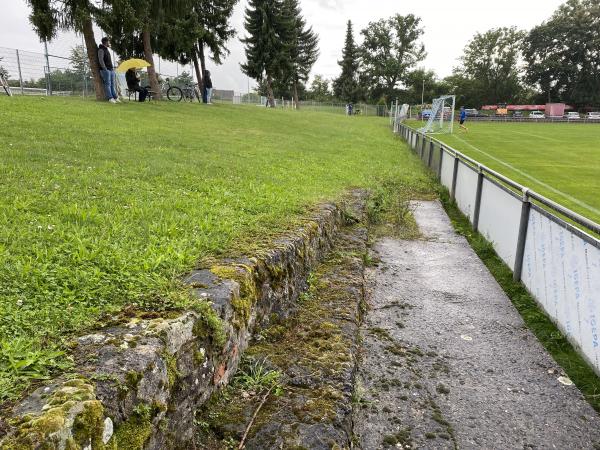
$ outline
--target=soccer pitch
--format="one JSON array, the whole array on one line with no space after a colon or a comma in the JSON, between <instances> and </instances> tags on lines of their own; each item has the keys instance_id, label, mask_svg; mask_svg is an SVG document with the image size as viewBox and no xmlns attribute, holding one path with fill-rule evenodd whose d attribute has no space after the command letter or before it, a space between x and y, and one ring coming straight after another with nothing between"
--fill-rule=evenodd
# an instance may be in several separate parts
<instances>
[{"instance_id":1,"label":"soccer pitch","mask_svg":"<svg viewBox=\"0 0 600 450\"><path fill-rule=\"evenodd\" d=\"M533 190L595 221L600 223L600 124L542 123L522 123L466 122L470 132L461 131L456 124L453 135L442 134L434 136L448 145ZM420 126L420 122L410 122L413 127Z\"/></svg>"}]
</instances>

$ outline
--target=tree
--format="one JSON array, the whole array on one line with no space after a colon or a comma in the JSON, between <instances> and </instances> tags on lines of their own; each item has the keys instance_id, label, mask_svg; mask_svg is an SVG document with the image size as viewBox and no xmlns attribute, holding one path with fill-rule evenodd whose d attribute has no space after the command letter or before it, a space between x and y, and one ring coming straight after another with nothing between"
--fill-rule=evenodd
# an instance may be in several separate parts
<instances>
[{"instance_id":1,"label":"tree","mask_svg":"<svg viewBox=\"0 0 600 450\"><path fill-rule=\"evenodd\" d=\"M336 97L345 101L354 103L358 101L360 96L360 88L358 83L359 75L359 51L354 41L352 21L347 21L347 28L345 42L342 52L342 60L337 63L341 67L342 71L339 77L333 81L333 90Z\"/></svg>"},{"instance_id":2,"label":"tree","mask_svg":"<svg viewBox=\"0 0 600 450\"><path fill-rule=\"evenodd\" d=\"M513 102L520 98L524 90L521 80L521 74L519 66L520 56L520 50L524 33L514 27L508 28L504 27L491 29L483 34L477 33L464 49L463 55L460 59L461 66L454 69L454 74L464 78L467 97L472 105L491 104L502 102Z\"/></svg>"},{"instance_id":3,"label":"tree","mask_svg":"<svg viewBox=\"0 0 600 450\"><path fill-rule=\"evenodd\" d=\"M177 76L173 79L173 84L176 85L182 85L180 86L190 85L193 83L193 79L192 74L186 71L182 71L182 73Z\"/></svg>"},{"instance_id":4,"label":"tree","mask_svg":"<svg viewBox=\"0 0 600 450\"><path fill-rule=\"evenodd\" d=\"M249 0L245 13L245 26L248 36L240 41L245 44L245 50L247 62L240 65L243 72L260 83L264 79L266 83L266 91L269 105L274 108L273 80L283 80L289 72L288 42L286 38L289 34L290 24L286 22L286 18L283 13L283 4L281 0Z\"/></svg>"},{"instance_id":5,"label":"tree","mask_svg":"<svg viewBox=\"0 0 600 450\"><path fill-rule=\"evenodd\" d=\"M92 15L98 10L87 0L26 0L32 9L29 19L37 35L44 41L51 41L56 35L59 29L76 31L83 34L86 48L89 66L92 73L97 100L105 100L104 89L100 75L97 54L97 45L93 30Z\"/></svg>"},{"instance_id":6,"label":"tree","mask_svg":"<svg viewBox=\"0 0 600 450\"><path fill-rule=\"evenodd\" d=\"M141 48L143 52L143 57L150 65L147 69L150 86L156 98L161 99L161 92L153 57L154 53L153 49L157 42L159 30L162 24L170 18L183 14L188 11L190 0L103 0L104 9L99 15L99 21L110 33L115 48L121 57L132 56L137 56Z\"/></svg>"},{"instance_id":7,"label":"tree","mask_svg":"<svg viewBox=\"0 0 600 450\"><path fill-rule=\"evenodd\" d=\"M326 79L321 75L316 74L311 84L309 95L311 99L317 101L322 102L331 100L332 96L330 89L330 81Z\"/></svg>"},{"instance_id":8,"label":"tree","mask_svg":"<svg viewBox=\"0 0 600 450\"><path fill-rule=\"evenodd\" d=\"M204 74L206 70L206 51L210 52L209 57L217 64L221 64L223 58L229 54L227 43L235 34L235 30L230 25L230 19L233 13L233 9L238 0L191 0L192 4L187 13L170 19L164 22L159 32L160 36L157 47L158 53L165 58L185 64L193 62L198 81L202 88Z\"/></svg>"},{"instance_id":9,"label":"tree","mask_svg":"<svg viewBox=\"0 0 600 450\"><path fill-rule=\"evenodd\" d=\"M598 31L600 26L600 3L596 0L569 0L558 8L549 20L534 28L528 33L523 42L523 56L526 62L525 79L540 90L548 101L563 101L582 106L600 103L600 35Z\"/></svg>"},{"instance_id":10,"label":"tree","mask_svg":"<svg viewBox=\"0 0 600 450\"><path fill-rule=\"evenodd\" d=\"M310 72L319 55L318 46L319 41L318 37L311 27L307 27L306 22L303 17L297 0L283 0L283 13L285 17L284 23L288 26L285 38L288 50L288 57L287 72L284 76L284 82L291 84L292 96L297 109L299 105L299 101L298 86L308 81Z\"/></svg>"},{"instance_id":11,"label":"tree","mask_svg":"<svg viewBox=\"0 0 600 450\"><path fill-rule=\"evenodd\" d=\"M444 82L439 80L434 71L420 68L412 71L408 74L404 83L406 89L404 93L399 97L402 103L414 104L431 103L432 99L449 93L449 86Z\"/></svg>"},{"instance_id":12,"label":"tree","mask_svg":"<svg viewBox=\"0 0 600 450\"><path fill-rule=\"evenodd\" d=\"M360 32L365 37L361 49L361 60L363 67L363 82L369 84L371 97L376 99L384 95L388 100L394 97L399 84L405 80L409 72L416 64L424 59L426 55L424 45L418 41L424 32L420 25L421 19L411 14L404 16L397 14L390 18L369 23L368 27Z\"/></svg>"}]
</instances>

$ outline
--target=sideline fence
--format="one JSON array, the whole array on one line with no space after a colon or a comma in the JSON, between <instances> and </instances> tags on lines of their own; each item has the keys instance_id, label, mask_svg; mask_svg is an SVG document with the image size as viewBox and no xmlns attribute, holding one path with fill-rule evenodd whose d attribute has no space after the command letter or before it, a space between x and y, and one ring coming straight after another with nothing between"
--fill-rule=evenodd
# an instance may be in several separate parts
<instances>
[{"instance_id":1,"label":"sideline fence","mask_svg":"<svg viewBox=\"0 0 600 450\"><path fill-rule=\"evenodd\" d=\"M451 198L469 219L474 230L478 231L490 241L499 256L513 271L514 280L522 282L538 303L579 352L600 376L600 240L595 237L600 233L600 225L527 188L433 138L415 130L404 124L393 121L394 129L418 155L425 165L435 173L442 184L449 190Z\"/></svg>"}]
</instances>

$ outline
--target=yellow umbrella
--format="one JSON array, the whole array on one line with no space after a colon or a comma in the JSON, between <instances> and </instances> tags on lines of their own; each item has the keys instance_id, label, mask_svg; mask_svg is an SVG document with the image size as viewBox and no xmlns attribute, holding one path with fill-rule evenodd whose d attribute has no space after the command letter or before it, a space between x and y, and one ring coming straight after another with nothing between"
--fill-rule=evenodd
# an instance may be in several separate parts
<instances>
[{"instance_id":1,"label":"yellow umbrella","mask_svg":"<svg viewBox=\"0 0 600 450\"><path fill-rule=\"evenodd\" d=\"M142 59L131 59L124 61L120 64L116 70L118 72L124 73L125 72L130 69L134 68L142 68L151 66L151 64L146 61Z\"/></svg>"}]
</instances>

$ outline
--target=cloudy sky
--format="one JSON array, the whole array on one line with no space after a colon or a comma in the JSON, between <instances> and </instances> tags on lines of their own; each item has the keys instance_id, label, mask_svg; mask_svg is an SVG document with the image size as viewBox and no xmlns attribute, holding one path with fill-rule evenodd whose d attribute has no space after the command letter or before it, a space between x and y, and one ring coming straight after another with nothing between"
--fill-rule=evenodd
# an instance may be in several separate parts
<instances>
[{"instance_id":1,"label":"cloudy sky","mask_svg":"<svg viewBox=\"0 0 600 450\"><path fill-rule=\"evenodd\" d=\"M395 0L299 0L306 18L320 36L320 57L313 70L313 74L320 74L330 79L338 75L337 62L340 58L345 35L346 20L352 20L355 27L355 36L360 40L359 33L368 23L397 13L404 14L412 13L422 18L425 31L423 39L428 55L422 66L435 70L440 77L450 74L465 45L475 32L482 32L493 27L514 25L525 30L548 18L564 0L505 0L499 1L467 0L431 0L422 2ZM29 10L24 0L0 0L2 7L0 18L0 56L8 47L31 51L41 51L42 46L28 23ZM221 67L211 67L215 87L221 89L232 89L238 92L245 92L254 86L253 81L246 78L239 69L239 63L244 61L243 47L236 37L230 43L231 55ZM50 53L67 56L72 46L81 42L81 38L70 33L63 34L50 44ZM244 36L243 19L246 0L241 0L232 19L232 24L238 31L238 36ZM161 73L174 74L184 69L166 62L161 62ZM97 37L100 38L101 31L97 30Z\"/></svg>"}]
</instances>

